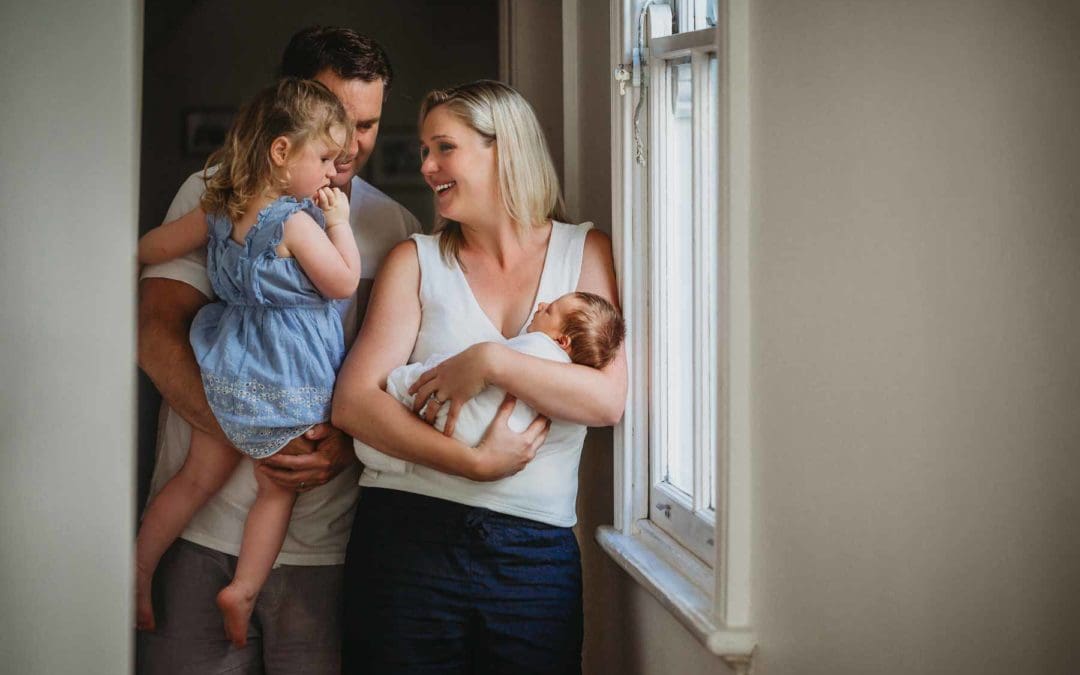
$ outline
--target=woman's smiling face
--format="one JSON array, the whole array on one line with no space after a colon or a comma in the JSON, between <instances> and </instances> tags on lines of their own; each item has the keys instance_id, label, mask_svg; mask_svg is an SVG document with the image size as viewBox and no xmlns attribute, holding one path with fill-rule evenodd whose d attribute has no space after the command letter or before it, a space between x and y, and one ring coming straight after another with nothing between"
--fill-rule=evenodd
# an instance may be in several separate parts
<instances>
[{"instance_id":1,"label":"woman's smiling face","mask_svg":"<svg viewBox=\"0 0 1080 675\"><path fill-rule=\"evenodd\" d=\"M422 124L420 146L422 162L421 171L427 183L436 194L436 208L440 216L453 221L470 224L487 219L503 207L499 197L496 146L466 124L444 106L438 106L429 112Z\"/></svg>"}]
</instances>

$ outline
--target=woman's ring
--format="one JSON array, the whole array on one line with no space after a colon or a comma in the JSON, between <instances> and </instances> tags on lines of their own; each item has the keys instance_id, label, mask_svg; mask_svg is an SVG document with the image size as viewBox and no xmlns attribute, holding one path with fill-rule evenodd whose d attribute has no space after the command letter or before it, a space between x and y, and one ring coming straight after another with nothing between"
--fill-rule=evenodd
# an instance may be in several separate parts
<instances>
[{"instance_id":1,"label":"woman's ring","mask_svg":"<svg viewBox=\"0 0 1080 675\"><path fill-rule=\"evenodd\" d=\"M443 400L438 399L436 392L432 392L429 396L428 400L433 401L440 405L444 404L446 402Z\"/></svg>"},{"instance_id":2,"label":"woman's ring","mask_svg":"<svg viewBox=\"0 0 1080 675\"><path fill-rule=\"evenodd\" d=\"M305 482L304 481L300 481L298 488L300 490L304 490L305 486Z\"/></svg>"}]
</instances>

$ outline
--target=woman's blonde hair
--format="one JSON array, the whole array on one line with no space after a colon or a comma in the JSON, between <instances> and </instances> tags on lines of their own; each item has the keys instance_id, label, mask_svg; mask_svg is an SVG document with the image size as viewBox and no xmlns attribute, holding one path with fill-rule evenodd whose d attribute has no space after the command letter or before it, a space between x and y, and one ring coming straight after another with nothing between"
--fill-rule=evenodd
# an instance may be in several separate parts
<instances>
[{"instance_id":1,"label":"woman's blonde hair","mask_svg":"<svg viewBox=\"0 0 1080 675\"><path fill-rule=\"evenodd\" d=\"M496 147L499 193L504 207L523 235L530 228L552 219L563 221L567 219L558 179L543 132L531 106L517 91L502 83L489 80L482 80L454 87L429 92L420 106L420 126L433 109L442 106ZM459 252L463 241L460 223L436 216L435 231L441 231L440 250L445 261L455 260L460 264Z\"/></svg>"},{"instance_id":2,"label":"woman's blonde hair","mask_svg":"<svg viewBox=\"0 0 1080 675\"><path fill-rule=\"evenodd\" d=\"M204 212L225 214L234 221L241 217L249 201L269 190L282 191L288 186L289 174L272 164L270 153L274 139L284 136L290 141L290 152L294 153L310 140L321 139L341 151L348 146L351 129L345 109L335 95L320 82L284 77L275 84L265 88L240 110L226 136L223 146L212 154L205 165L203 176L206 188L201 203ZM330 134L338 126L344 130L346 137L344 145L339 146ZM209 170L215 166L217 170L211 174Z\"/></svg>"}]
</instances>

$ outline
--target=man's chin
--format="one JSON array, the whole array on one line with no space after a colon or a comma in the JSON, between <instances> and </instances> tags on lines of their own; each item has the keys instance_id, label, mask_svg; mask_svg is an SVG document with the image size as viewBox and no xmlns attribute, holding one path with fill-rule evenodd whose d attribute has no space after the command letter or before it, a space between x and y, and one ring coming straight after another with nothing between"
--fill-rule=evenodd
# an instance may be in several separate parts
<instances>
[{"instance_id":1,"label":"man's chin","mask_svg":"<svg viewBox=\"0 0 1080 675\"><path fill-rule=\"evenodd\" d=\"M344 189L351 181L355 174L355 170L351 167L346 171L338 170L338 174L331 179L331 185L340 189Z\"/></svg>"}]
</instances>

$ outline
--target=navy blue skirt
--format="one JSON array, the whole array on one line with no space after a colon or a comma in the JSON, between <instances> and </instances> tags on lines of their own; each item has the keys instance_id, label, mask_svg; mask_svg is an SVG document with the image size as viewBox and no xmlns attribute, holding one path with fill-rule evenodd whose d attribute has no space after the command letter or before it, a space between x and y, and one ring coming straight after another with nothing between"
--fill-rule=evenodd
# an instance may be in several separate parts
<instances>
[{"instance_id":1,"label":"navy blue skirt","mask_svg":"<svg viewBox=\"0 0 1080 675\"><path fill-rule=\"evenodd\" d=\"M343 672L360 674L451 673L523 673L580 674L583 627L580 552L572 530L444 500L393 490L364 488L356 515L345 563Z\"/></svg>"}]
</instances>

